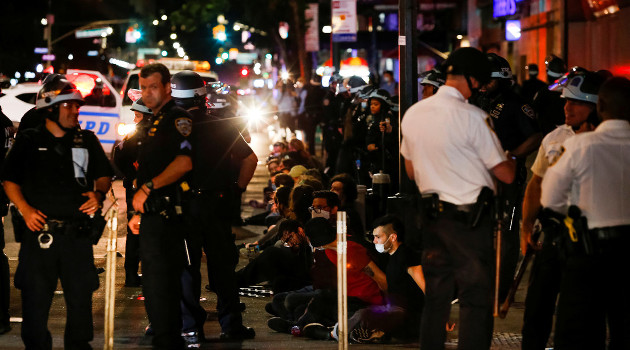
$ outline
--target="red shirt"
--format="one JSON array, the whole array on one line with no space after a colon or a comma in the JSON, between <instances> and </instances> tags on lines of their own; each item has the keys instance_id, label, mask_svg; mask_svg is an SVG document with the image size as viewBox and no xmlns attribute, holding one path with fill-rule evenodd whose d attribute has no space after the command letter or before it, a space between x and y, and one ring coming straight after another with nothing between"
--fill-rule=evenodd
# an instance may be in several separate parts
<instances>
[{"instance_id":1,"label":"red shirt","mask_svg":"<svg viewBox=\"0 0 630 350\"><path fill-rule=\"evenodd\" d=\"M377 284L373 279L362 271L371 261L365 248L358 243L351 241L347 241L347 292L348 296L356 297L370 304L378 305L383 304L383 298L380 290ZM337 250L327 249L325 251L326 255L331 262L337 266Z\"/></svg>"}]
</instances>

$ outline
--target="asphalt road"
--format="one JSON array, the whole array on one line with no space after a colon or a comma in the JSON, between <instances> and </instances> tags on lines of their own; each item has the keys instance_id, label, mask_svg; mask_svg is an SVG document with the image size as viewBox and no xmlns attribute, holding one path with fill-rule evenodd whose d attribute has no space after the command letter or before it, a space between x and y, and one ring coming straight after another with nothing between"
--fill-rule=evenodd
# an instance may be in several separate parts
<instances>
[{"instance_id":1,"label":"asphalt road","mask_svg":"<svg viewBox=\"0 0 630 350\"><path fill-rule=\"evenodd\" d=\"M209 314L205 327L207 342L202 345L202 349L332 349L337 347L337 343L330 341L315 341L274 332L267 327L267 320L270 316L264 310L264 304L270 301L270 297L253 298L245 296L241 299L247 306L243 316L245 324L255 328L257 335L255 339L237 343L225 343L218 340L220 328L216 319L216 295L203 290L201 302ZM124 287L124 257L119 257L116 262L114 349L150 349L150 338L144 335L144 329L148 322L143 304L141 288ZM505 319L496 319L492 349L520 349L520 329L522 324L524 292L522 286L516 296L516 302ZM53 336L54 349L63 349L63 335L65 324L65 304L60 284L50 309L49 328ZM20 338L20 320L21 312L19 291L12 287L11 298L12 331L0 337L0 349L22 349L23 345ZM95 337L91 345L95 348L103 348L104 340L104 315L105 303L104 299L105 273L100 275L101 287L94 293L93 306ZM262 162L257 168L255 176L243 197L243 218L261 210L252 208L248 203L253 199L262 200L262 190L266 183L268 174ZM119 226L117 236L117 250L124 256L126 228L126 206L122 184L116 180L114 187L119 203ZM19 244L14 242L10 222L7 217L5 224L7 245L5 252L10 260L11 281L15 272L19 248ZM232 229L237 236L237 243L253 241L262 234L263 226L246 226ZM260 159L265 159L269 152L269 142L268 135L261 133L254 133L251 144ZM94 254L97 267L105 267L106 259L107 241L104 236L94 248ZM351 344L351 349L398 348L419 348L417 343L409 344L365 345ZM456 323L455 331L448 333L447 349L455 349L457 342L457 305L452 310L451 321ZM202 266L203 285L207 284L206 267ZM246 259L241 258L240 265L246 264Z\"/></svg>"}]
</instances>

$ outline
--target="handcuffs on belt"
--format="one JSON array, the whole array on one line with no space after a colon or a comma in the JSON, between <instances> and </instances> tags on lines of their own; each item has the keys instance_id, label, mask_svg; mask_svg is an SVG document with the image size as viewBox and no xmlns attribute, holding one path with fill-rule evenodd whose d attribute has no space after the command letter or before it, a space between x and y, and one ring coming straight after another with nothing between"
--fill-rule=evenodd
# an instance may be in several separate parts
<instances>
[{"instance_id":1,"label":"handcuffs on belt","mask_svg":"<svg viewBox=\"0 0 630 350\"><path fill-rule=\"evenodd\" d=\"M46 223L43 228L41 232L38 236L37 239L41 249L50 249L48 248L52 245L53 239L53 235L50 234L50 232L48 224Z\"/></svg>"}]
</instances>

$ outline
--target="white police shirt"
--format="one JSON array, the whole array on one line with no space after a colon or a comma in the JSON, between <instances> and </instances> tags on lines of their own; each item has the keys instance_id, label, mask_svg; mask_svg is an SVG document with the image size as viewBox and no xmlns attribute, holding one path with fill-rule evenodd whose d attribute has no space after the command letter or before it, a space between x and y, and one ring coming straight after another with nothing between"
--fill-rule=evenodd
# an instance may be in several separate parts
<instances>
[{"instance_id":1,"label":"white police shirt","mask_svg":"<svg viewBox=\"0 0 630 350\"><path fill-rule=\"evenodd\" d=\"M554 165L550 166L543 180L541 201L542 205L560 213L567 213L567 201L570 195L587 219L589 228L597 228L624 225L630 225L630 123L624 120L608 120L601 123L593 132L583 133L567 139L564 143L565 152Z\"/></svg>"},{"instance_id":2,"label":"white police shirt","mask_svg":"<svg viewBox=\"0 0 630 350\"><path fill-rule=\"evenodd\" d=\"M494 132L490 126L487 114L482 110L468 103L458 90L449 86L442 86L435 95L411 106L404 115L401 127L403 137L400 154L413 163L415 181L421 193L437 193L440 199L455 204L470 204L476 201L482 187L486 186L495 189L494 180L489 170L507 159Z\"/></svg>"},{"instance_id":3,"label":"white police shirt","mask_svg":"<svg viewBox=\"0 0 630 350\"><path fill-rule=\"evenodd\" d=\"M542 178L545 174L550 164L554 164L562 153L563 149L563 144L565 140L575 135L575 131L570 126L565 124L558 127L544 137L539 148L535 161L531 169L534 174Z\"/></svg>"}]
</instances>

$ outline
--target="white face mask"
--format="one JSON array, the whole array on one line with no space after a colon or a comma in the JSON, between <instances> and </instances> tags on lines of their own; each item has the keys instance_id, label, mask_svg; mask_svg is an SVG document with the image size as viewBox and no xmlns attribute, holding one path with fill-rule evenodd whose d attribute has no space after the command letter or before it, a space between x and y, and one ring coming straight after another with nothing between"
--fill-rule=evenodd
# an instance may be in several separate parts
<instances>
[{"instance_id":1,"label":"white face mask","mask_svg":"<svg viewBox=\"0 0 630 350\"><path fill-rule=\"evenodd\" d=\"M326 219L327 221L330 217L330 212L324 210L320 210L320 212L318 213L315 211L312 212L312 218L314 218L321 217Z\"/></svg>"},{"instance_id":2,"label":"white face mask","mask_svg":"<svg viewBox=\"0 0 630 350\"><path fill-rule=\"evenodd\" d=\"M389 236L385 242L385 243L381 244L380 243L376 244L375 243L375 248L378 253L384 253L392 249L391 248L391 247L386 251L384 246L389 240Z\"/></svg>"}]
</instances>

